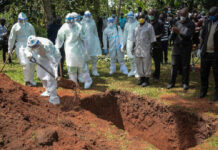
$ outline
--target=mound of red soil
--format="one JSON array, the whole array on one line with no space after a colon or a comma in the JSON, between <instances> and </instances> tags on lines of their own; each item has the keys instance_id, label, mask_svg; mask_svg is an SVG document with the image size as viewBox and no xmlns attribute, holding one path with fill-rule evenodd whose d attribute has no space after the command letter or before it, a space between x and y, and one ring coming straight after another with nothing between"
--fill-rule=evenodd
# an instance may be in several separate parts
<instances>
[{"instance_id":1,"label":"mound of red soil","mask_svg":"<svg viewBox=\"0 0 218 150\"><path fill-rule=\"evenodd\" d=\"M94 149L92 150L123 149L139 150L149 146L146 141L154 145L161 150L182 149L195 146L212 135L215 131L214 119L206 118L172 107L171 108L143 97L140 97L130 93L117 91L108 91L104 93L85 97L81 94L80 106L75 107L73 92L68 90L61 90L59 93L61 100L61 105L55 106L49 104L47 98L40 97L41 88L34 88L26 87L12 81L5 74L0 74L0 149L17 150L50 149L61 150L65 149L67 150Z\"/></svg>"}]
</instances>

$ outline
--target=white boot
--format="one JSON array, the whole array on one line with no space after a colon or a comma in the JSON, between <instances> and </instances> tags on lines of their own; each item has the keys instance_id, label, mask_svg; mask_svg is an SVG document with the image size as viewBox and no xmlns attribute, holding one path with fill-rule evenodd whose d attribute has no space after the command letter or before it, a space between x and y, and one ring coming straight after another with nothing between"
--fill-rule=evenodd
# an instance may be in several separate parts
<instances>
[{"instance_id":1,"label":"white boot","mask_svg":"<svg viewBox=\"0 0 218 150\"><path fill-rule=\"evenodd\" d=\"M91 87L92 83L92 78L91 78L89 73L87 70L85 73L84 71L83 77L85 81L84 88L85 89L87 89Z\"/></svg>"},{"instance_id":2,"label":"white boot","mask_svg":"<svg viewBox=\"0 0 218 150\"><path fill-rule=\"evenodd\" d=\"M75 82L76 84L77 82L77 73L72 73L74 74L69 74L69 79Z\"/></svg>"},{"instance_id":3,"label":"white boot","mask_svg":"<svg viewBox=\"0 0 218 150\"><path fill-rule=\"evenodd\" d=\"M97 63L98 59L97 56L93 56L92 59L92 75L95 76L99 76L99 74L97 70Z\"/></svg>"},{"instance_id":4,"label":"white boot","mask_svg":"<svg viewBox=\"0 0 218 150\"><path fill-rule=\"evenodd\" d=\"M110 70L109 74L111 75L115 73L116 71L116 64L113 62L111 62L110 66ZM112 61L112 60L111 59L111 61Z\"/></svg>"},{"instance_id":5,"label":"white boot","mask_svg":"<svg viewBox=\"0 0 218 150\"><path fill-rule=\"evenodd\" d=\"M122 73L125 75L128 75L128 69L125 64L121 64L120 71Z\"/></svg>"},{"instance_id":6,"label":"white boot","mask_svg":"<svg viewBox=\"0 0 218 150\"><path fill-rule=\"evenodd\" d=\"M49 102L54 105L56 105L60 104L60 100L58 96L52 96L49 98Z\"/></svg>"},{"instance_id":7,"label":"white boot","mask_svg":"<svg viewBox=\"0 0 218 150\"><path fill-rule=\"evenodd\" d=\"M47 90L40 95L40 96L45 97L46 97L50 96Z\"/></svg>"},{"instance_id":8,"label":"white boot","mask_svg":"<svg viewBox=\"0 0 218 150\"><path fill-rule=\"evenodd\" d=\"M134 59L130 59L130 67L131 69L129 73L128 72L128 77L135 76L136 72L136 67Z\"/></svg>"},{"instance_id":9,"label":"white boot","mask_svg":"<svg viewBox=\"0 0 218 150\"><path fill-rule=\"evenodd\" d=\"M84 89L89 89L90 88L92 84L92 79L91 81L85 82L84 87Z\"/></svg>"}]
</instances>

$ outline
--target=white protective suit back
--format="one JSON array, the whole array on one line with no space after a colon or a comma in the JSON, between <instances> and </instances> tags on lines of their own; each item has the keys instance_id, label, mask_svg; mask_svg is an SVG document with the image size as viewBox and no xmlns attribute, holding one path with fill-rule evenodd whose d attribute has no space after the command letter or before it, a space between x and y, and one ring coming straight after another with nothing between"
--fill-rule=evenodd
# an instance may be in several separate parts
<instances>
[{"instance_id":1,"label":"white protective suit back","mask_svg":"<svg viewBox=\"0 0 218 150\"><path fill-rule=\"evenodd\" d=\"M95 21L94 21L91 16L90 21L86 21L85 18L82 20L82 24L81 22L85 35L85 47L88 52L88 56L90 57L93 56L97 56L102 54L100 43L99 39L96 25Z\"/></svg>"},{"instance_id":2,"label":"white protective suit back","mask_svg":"<svg viewBox=\"0 0 218 150\"><path fill-rule=\"evenodd\" d=\"M19 60L21 64L21 65L25 65L29 63L29 61L25 54L27 43L27 38L31 35L35 35L35 31L33 25L27 22L23 25L19 23L14 24L11 30L8 42L8 49L11 50L14 46L16 40L16 53Z\"/></svg>"},{"instance_id":3,"label":"white protective suit back","mask_svg":"<svg viewBox=\"0 0 218 150\"><path fill-rule=\"evenodd\" d=\"M133 39L135 29L139 23L138 22L135 18L134 21L135 22L127 22L124 29L124 34L123 39L124 37L123 41L123 45L126 45L126 47L128 58L134 58L134 57L131 52L133 48L133 42L134 44Z\"/></svg>"},{"instance_id":4,"label":"white protective suit back","mask_svg":"<svg viewBox=\"0 0 218 150\"><path fill-rule=\"evenodd\" d=\"M69 24L68 23L64 23L60 29L59 29L56 41L56 47L60 49L62 47L63 43L65 43L64 47L65 49L66 59L66 63L68 67L83 67L85 63L86 59L85 54L85 50L83 41L84 39L84 33L82 29L82 27L79 23L75 22L73 26L69 26Z\"/></svg>"}]
</instances>

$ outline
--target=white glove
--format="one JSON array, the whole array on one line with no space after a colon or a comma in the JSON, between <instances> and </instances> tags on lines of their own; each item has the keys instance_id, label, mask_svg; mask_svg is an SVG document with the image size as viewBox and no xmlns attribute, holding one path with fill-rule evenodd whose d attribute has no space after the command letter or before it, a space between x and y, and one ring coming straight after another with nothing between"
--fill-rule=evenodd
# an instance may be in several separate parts
<instances>
[{"instance_id":1,"label":"white glove","mask_svg":"<svg viewBox=\"0 0 218 150\"><path fill-rule=\"evenodd\" d=\"M10 49L8 49L8 53L11 53L12 50Z\"/></svg>"},{"instance_id":2,"label":"white glove","mask_svg":"<svg viewBox=\"0 0 218 150\"><path fill-rule=\"evenodd\" d=\"M121 50L122 53L124 53L124 47L122 47Z\"/></svg>"},{"instance_id":3,"label":"white glove","mask_svg":"<svg viewBox=\"0 0 218 150\"><path fill-rule=\"evenodd\" d=\"M122 53L126 52L125 51L125 45L121 44L120 44L119 48Z\"/></svg>"},{"instance_id":4,"label":"white glove","mask_svg":"<svg viewBox=\"0 0 218 150\"><path fill-rule=\"evenodd\" d=\"M201 49L198 49L197 53L197 57L200 58L201 56Z\"/></svg>"}]
</instances>

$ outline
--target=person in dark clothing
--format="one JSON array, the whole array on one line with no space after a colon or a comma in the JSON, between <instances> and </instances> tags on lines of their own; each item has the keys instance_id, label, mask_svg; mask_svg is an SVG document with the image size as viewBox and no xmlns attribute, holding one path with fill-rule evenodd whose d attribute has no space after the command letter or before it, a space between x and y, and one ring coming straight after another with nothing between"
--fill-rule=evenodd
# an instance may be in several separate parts
<instances>
[{"instance_id":1,"label":"person in dark clothing","mask_svg":"<svg viewBox=\"0 0 218 150\"><path fill-rule=\"evenodd\" d=\"M61 19L62 18L58 17L52 22L54 23L51 23L48 27L47 31L47 35L48 39L50 39L53 43L54 45L55 43L55 42L57 35L58 31L61 27L62 26L61 23ZM64 68L65 54L64 49L64 45L60 50L61 55L62 57L60 63L61 61L61 65L62 73L63 73ZM58 72L60 76L60 69Z\"/></svg>"},{"instance_id":2,"label":"person in dark clothing","mask_svg":"<svg viewBox=\"0 0 218 150\"><path fill-rule=\"evenodd\" d=\"M180 21L177 21L175 25L175 26L172 27L173 34L172 37L174 40L174 47L172 53L172 64L171 79L170 84L166 87L169 89L174 87L175 85L177 75L177 71L179 71L179 66L182 66L182 81L184 90L188 90L189 86L189 71L191 54L192 46L192 38L195 31L195 26L193 22L188 18L188 8L183 8L180 12Z\"/></svg>"},{"instance_id":3,"label":"person in dark clothing","mask_svg":"<svg viewBox=\"0 0 218 150\"><path fill-rule=\"evenodd\" d=\"M159 17L162 22L163 22L164 26L164 34L161 39L162 47L161 59L161 63L163 63L163 58L165 62L165 64L168 64L168 44L169 38L170 24L167 19L167 16L165 14L161 14L160 17Z\"/></svg>"},{"instance_id":4,"label":"person in dark clothing","mask_svg":"<svg viewBox=\"0 0 218 150\"><path fill-rule=\"evenodd\" d=\"M152 25L154 29L156 38L157 41L155 43L153 49L153 58L155 65L155 70L153 74L153 77L154 81L158 81L160 77L160 64L162 55L160 54L162 53L161 46L162 42L161 44L161 39L164 34L164 24L160 21L158 19L158 15L156 11L157 10L151 9L148 12L148 17L149 21Z\"/></svg>"},{"instance_id":5,"label":"person in dark clothing","mask_svg":"<svg viewBox=\"0 0 218 150\"><path fill-rule=\"evenodd\" d=\"M193 36L193 44L196 48L198 46L200 42L199 37L200 33L201 25L199 22L198 13L194 13L193 18L192 16L192 20L195 24L195 28L196 26L195 31L195 32Z\"/></svg>"},{"instance_id":6,"label":"person in dark clothing","mask_svg":"<svg viewBox=\"0 0 218 150\"><path fill-rule=\"evenodd\" d=\"M7 29L5 25L6 21L5 19L0 19L0 48L4 49L3 50L3 62L7 61L6 60L6 54L8 51L8 33ZM9 63L12 63L11 58L9 58Z\"/></svg>"},{"instance_id":7,"label":"person in dark clothing","mask_svg":"<svg viewBox=\"0 0 218 150\"><path fill-rule=\"evenodd\" d=\"M142 7L138 7L138 10L136 18L138 20L139 19L139 15L142 11ZM146 16L146 13L145 14Z\"/></svg>"},{"instance_id":8,"label":"person in dark clothing","mask_svg":"<svg viewBox=\"0 0 218 150\"><path fill-rule=\"evenodd\" d=\"M107 17L105 13L104 12L103 17L99 17L98 20L97 27L100 43L101 41L101 47L103 45L103 41L102 36L103 38L103 32L104 30L107 26Z\"/></svg>"},{"instance_id":9,"label":"person in dark clothing","mask_svg":"<svg viewBox=\"0 0 218 150\"><path fill-rule=\"evenodd\" d=\"M218 7L212 7L209 11L209 20L205 22L201 32L201 44L200 48L201 56L201 73L200 71L201 77L201 89L200 93L199 98L202 98L206 96L208 88L208 80L211 67L213 70L214 78L215 82L215 86L214 101L218 101Z\"/></svg>"}]
</instances>

